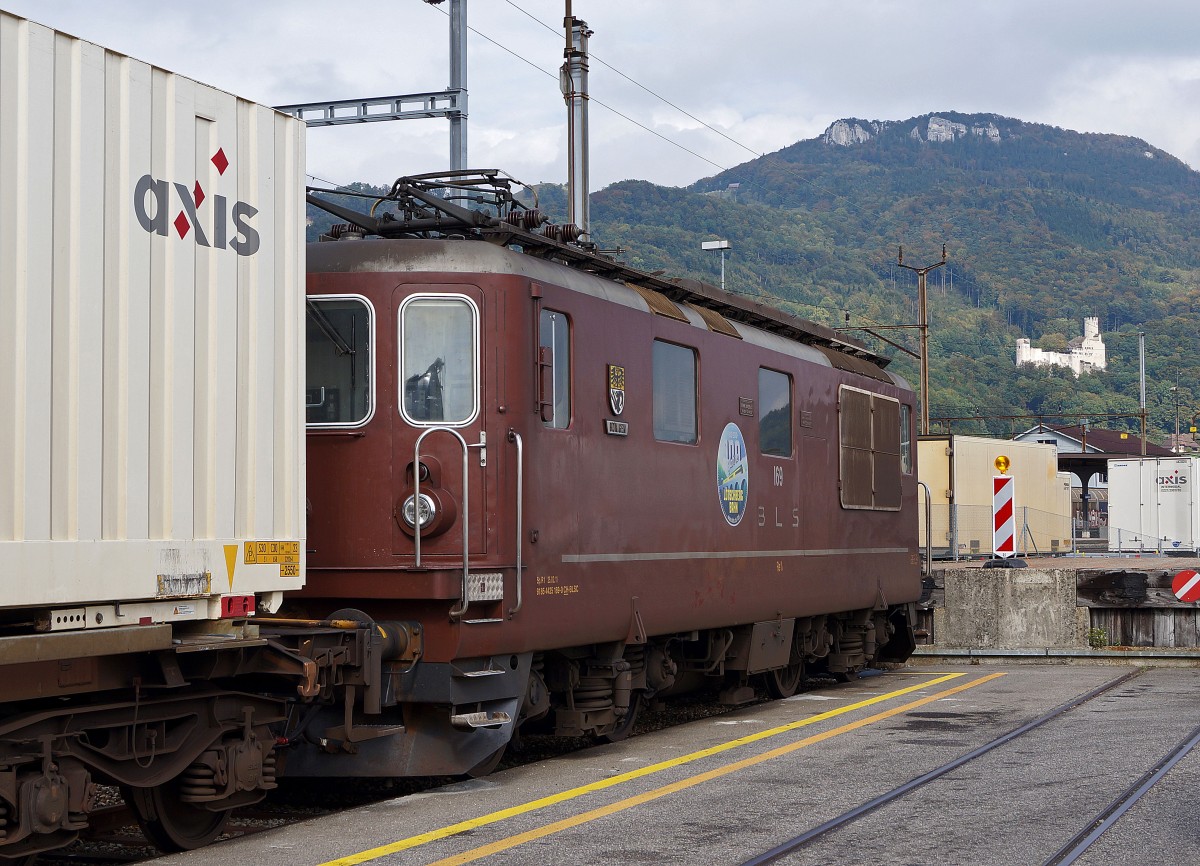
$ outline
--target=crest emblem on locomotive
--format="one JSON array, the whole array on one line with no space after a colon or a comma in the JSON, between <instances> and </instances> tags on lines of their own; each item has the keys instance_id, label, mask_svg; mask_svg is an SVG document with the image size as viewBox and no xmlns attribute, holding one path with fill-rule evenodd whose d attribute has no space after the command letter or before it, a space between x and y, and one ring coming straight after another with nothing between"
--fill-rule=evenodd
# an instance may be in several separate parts
<instances>
[{"instance_id":1,"label":"crest emblem on locomotive","mask_svg":"<svg viewBox=\"0 0 1200 866\"><path fill-rule=\"evenodd\" d=\"M731 422L725 426L719 442L716 466L718 497L724 518L729 525L735 526L740 523L746 511L748 495L748 461L744 439L738 426Z\"/></svg>"},{"instance_id":2,"label":"crest emblem on locomotive","mask_svg":"<svg viewBox=\"0 0 1200 866\"><path fill-rule=\"evenodd\" d=\"M609 396L610 407L614 415L621 415L625 404L625 371L623 367L609 364L607 368L608 374Z\"/></svg>"}]
</instances>

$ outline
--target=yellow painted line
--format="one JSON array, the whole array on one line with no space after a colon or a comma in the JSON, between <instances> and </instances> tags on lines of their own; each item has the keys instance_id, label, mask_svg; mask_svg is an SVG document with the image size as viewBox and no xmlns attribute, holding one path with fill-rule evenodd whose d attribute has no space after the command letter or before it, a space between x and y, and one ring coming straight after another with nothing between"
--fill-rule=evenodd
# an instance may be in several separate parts
<instances>
[{"instance_id":1,"label":"yellow painted line","mask_svg":"<svg viewBox=\"0 0 1200 866\"><path fill-rule=\"evenodd\" d=\"M320 866L353 866L518 816L529 813L628 782L807 726L967 675L956 672L939 675L933 680L880 695L784 725L752 734L705 749L634 770L498 811L327 862ZM900 708L897 712L927 703L955 692L951 690ZM978 680L958 690L986 681ZM995 674L985 679L992 679L1001 674Z\"/></svg>"},{"instance_id":2,"label":"yellow painted line","mask_svg":"<svg viewBox=\"0 0 1200 866\"><path fill-rule=\"evenodd\" d=\"M774 759L842 734L847 733L963 691L1005 675L1001 672L991 674L939 693L838 727L763 753L749 757L607 805L446 858L432 862L427 866L459 866L518 846L628 809Z\"/></svg>"}]
</instances>

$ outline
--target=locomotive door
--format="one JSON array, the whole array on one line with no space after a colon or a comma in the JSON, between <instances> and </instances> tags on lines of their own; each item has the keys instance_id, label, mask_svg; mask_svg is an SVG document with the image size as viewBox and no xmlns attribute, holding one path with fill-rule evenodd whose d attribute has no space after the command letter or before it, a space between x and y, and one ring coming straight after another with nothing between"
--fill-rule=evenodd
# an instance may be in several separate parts
<instances>
[{"instance_id":1,"label":"locomotive door","mask_svg":"<svg viewBox=\"0 0 1200 866\"><path fill-rule=\"evenodd\" d=\"M463 521L468 521L469 555L474 561L487 553L487 521L491 466L503 443L490 441L484 420L484 334L485 316L483 295L477 287L460 285L401 285L393 292L393 325L397 328L395 398L392 445L393 485L396 497L393 552L397 555L414 555L414 524L418 519L422 525L421 556L433 558L429 564L462 565ZM414 471L420 471L420 501L414 500ZM420 437L421 467L414 467L414 449ZM463 475L463 443L466 447L466 479Z\"/></svg>"}]
</instances>

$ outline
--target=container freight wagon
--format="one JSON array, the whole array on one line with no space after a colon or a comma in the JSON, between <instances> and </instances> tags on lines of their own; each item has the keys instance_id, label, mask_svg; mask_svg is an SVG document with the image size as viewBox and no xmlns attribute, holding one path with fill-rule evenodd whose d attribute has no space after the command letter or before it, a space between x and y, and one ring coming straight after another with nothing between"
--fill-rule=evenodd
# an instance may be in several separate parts
<instances>
[{"instance_id":1,"label":"container freight wagon","mask_svg":"<svg viewBox=\"0 0 1200 866\"><path fill-rule=\"evenodd\" d=\"M934 556L949 558L990 555L992 548L992 478L998 475L994 460L1002 454L1011 462L1007 474L1014 478L1017 549L1022 555L1062 553L1072 550L1070 475L1057 472L1057 449L1051 445L948 434L920 437L918 444L918 472L920 480L928 486L931 497L931 540ZM924 545L926 537L925 509L920 508L920 541Z\"/></svg>"},{"instance_id":2,"label":"container freight wagon","mask_svg":"<svg viewBox=\"0 0 1200 866\"><path fill-rule=\"evenodd\" d=\"M236 702L210 685L233 657L213 647L239 649L238 663L271 667L250 618L303 585L305 570L303 383L303 124L278 112L0 11L0 419L0 779L0 856L15 857L65 844L85 824L93 781L122 784L145 815L175 797L178 773L204 774L205 755L220 763L231 738L259 764L241 798L270 786L270 743L257 742L276 708L260 701ZM176 809L205 821L233 803L219 785ZM185 838L197 821L175 822Z\"/></svg>"},{"instance_id":3,"label":"container freight wagon","mask_svg":"<svg viewBox=\"0 0 1200 866\"><path fill-rule=\"evenodd\" d=\"M1200 511L1196 496L1196 486L1200 476L1200 458L1193 456L1167 458L1114 459L1108 461L1109 512L1109 551L1114 552L1139 552L1150 551L1196 553L1200 542Z\"/></svg>"}]
</instances>

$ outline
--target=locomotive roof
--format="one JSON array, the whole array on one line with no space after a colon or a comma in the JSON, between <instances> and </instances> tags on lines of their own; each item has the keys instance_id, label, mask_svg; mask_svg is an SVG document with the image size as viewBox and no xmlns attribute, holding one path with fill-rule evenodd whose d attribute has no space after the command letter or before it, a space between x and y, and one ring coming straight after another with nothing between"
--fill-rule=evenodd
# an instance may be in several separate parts
<instances>
[{"instance_id":1,"label":"locomotive roof","mask_svg":"<svg viewBox=\"0 0 1200 866\"><path fill-rule=\"evenodd\" d=\"M369 215L331 202L315 194L330 191L310 188L308 202L346 220L350 224L338 229L390 239L411 238L439 238L484 241L501 248L519 248L521 256L567 266L602 279L648 288L675 302L715 311L726 319L823 349L834 365L869 375L868 368L882 369L891 360L872 351L863 343L826 327L762 303L729 294L712 285L689 279L668 279L636 269L573 242L579 230L572 226L546 226L539 235L532 230L545 222L539 211L522 206L507 188L515 183L492 170L399 178L386 197L338 191L337 195L356 195L377 200ZM364 267L362 249L338 266L339 254L331 254L324 264L338 270L356 270ZM456 198L484 204L508 215L503 218L454 204ZM395 202L397 210L377 217L372 214L383 201ZM410 270L413 262L395 268L384 266L373 253L367 255L386 270ZM487 270L487 256L479 255L470 269ZM515 263L506 257L504 267L511 272ZM532 263L522 272L542 270ZM386 258L393 254L377 249ZM875 373L874 378L893 378ZM550 280L548 272L539 277Z\"/></svg>"}]
</instances>

